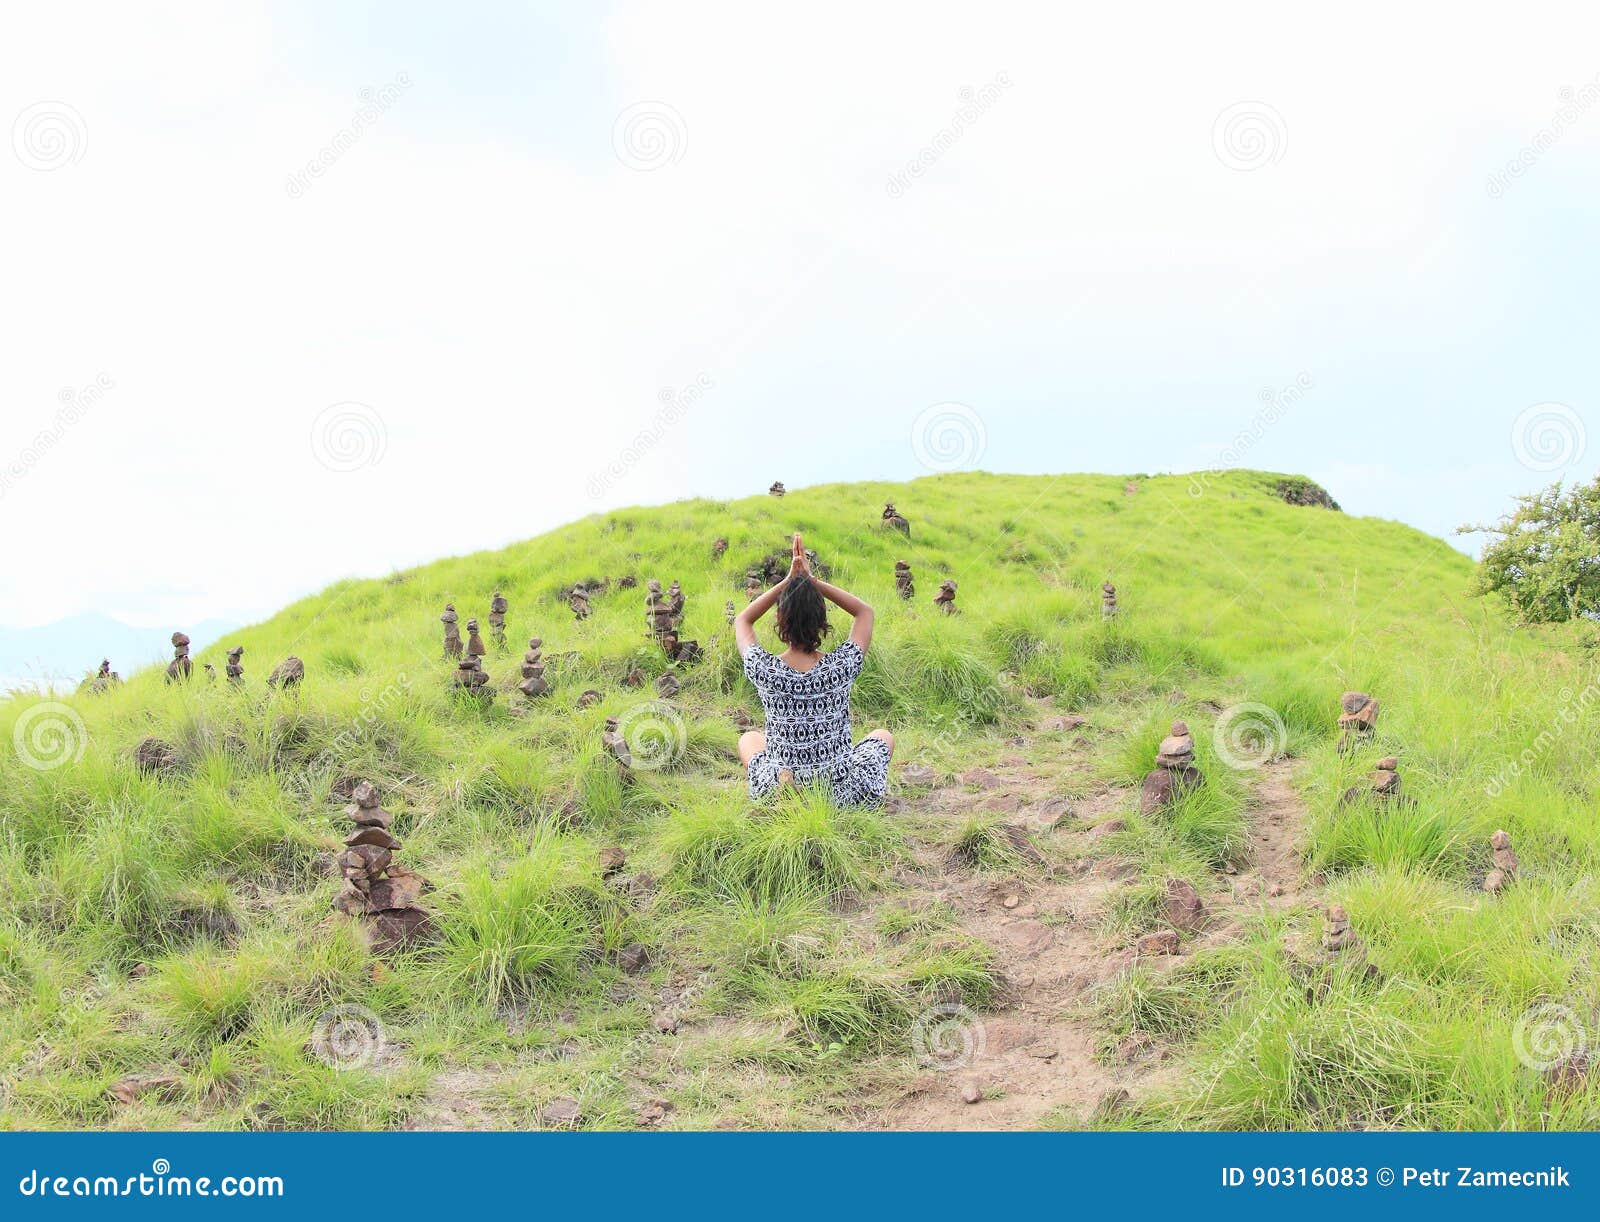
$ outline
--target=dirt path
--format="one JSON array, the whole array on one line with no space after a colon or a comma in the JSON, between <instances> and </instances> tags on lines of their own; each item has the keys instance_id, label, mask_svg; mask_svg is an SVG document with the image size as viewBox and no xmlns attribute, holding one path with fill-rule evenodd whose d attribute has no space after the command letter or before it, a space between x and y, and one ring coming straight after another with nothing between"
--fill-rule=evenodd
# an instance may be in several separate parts
<instances>
[{"instance_id":1,"label":"dirt path","mask_svg":"<svg viewBox=\"0 0 1600 1222\"><path fill-rule=\"evenodd\" d=\"M1116 890L1131 883L1138 870L1128 862L1096 851L1092 827L1134 806L1137 790L1109 790L1071 804L1073 812L1056 831L1040 833L1053 811L1037 777L1000 768L985 794L974 797L970 786L933 791L919 804L938 816L964 816L975 807L1010 808L1010 798L1023 799L1016 821L1032 826L1048 857L1041 869L1001 879L951 871L935 858L924 863L928 891L954 908L965 931L994 948L1007 986L1004 1001L988 1014L957 1017L969 1028L959 1048L975 1051L921 1077L908 1095L868 1121L865 1127L924 1130L989 1130L1033 1127L1053 1113L1081 1123L1122 1090L1134 1095L1157 1089L1178 1070L1158 1043L1131 1040L1113 1049L1086 1006L1094 990L1133 963L1131 942L1107 933L1101 917ZM1252 912L1291 905L1305 898L1297 847L1304 812L1290 784L1291 764L1273 762L1255 775L1250 815L1253 860L1238 876L1218 876L1205 901L1210 916L1186 951L1232 937L1239 919ZM1181 955L1147 959L1158 971L1183 961ZM973 1086L983 1097L970 1102Z\"/></svg>"}]
</instances>

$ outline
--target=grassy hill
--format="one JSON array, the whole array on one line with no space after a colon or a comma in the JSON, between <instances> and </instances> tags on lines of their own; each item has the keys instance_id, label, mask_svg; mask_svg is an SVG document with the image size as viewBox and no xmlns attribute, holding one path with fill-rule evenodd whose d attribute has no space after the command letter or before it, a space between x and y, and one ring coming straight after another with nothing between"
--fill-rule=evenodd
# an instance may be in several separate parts
<instances>
[{"instance_id":1,"label":"grassy hill","mask_svg":"<svg viewBox=\"0 0 1600 1222\"><path fill-rule=\"evenodd\" d=\"M1565 638L1512 629L1466 593L1471 563L1440 541L1398 524L1285 502L1277 475L1236 472L1189 478L940 476L903 484L832 485L726 503L695 501L595 516L523 544L330 588L196 656L221 671L226 644L244 645L247 683L169 685L152 669L103 694L0 703L0 1125L13 1127L854 1126L1011 1124L1218 1127L1593 1127L1600 1114L1595 1075L1539 1073L1541 1043L1578 1023L1595 1038L1596 670ZM886 724L899 740L888 810L839 812L809 793L751 809L734 753L738 713L760 718L724 622L724 601L743 605L744 573L798 528L840 582L877 606L877 635L854 697L857 732ZM335 786L357 776L377 784L441 935L432 947L375 960L331 904L346 821ZM487 707L453 692L437 617L446 600L483 621L496 588L509 598L510 650L485 659L497 696ZM672 701L657 702L652 682L667 667L644 631L643 581L683 582L686 632L707 649ZM1190 721L1207 782L1168 813L1140 816L1137 787L1173 717ZM1139 936L1166 927L1172 881L1192 883L1211 915L1170 955L1132 955ZM1382 699L1376 739L1349 757L1335 751L1339 694L1350 688ZM599 741L608 715L667 750L666 766L621 774ZM1383 754L1396 754L1411 807L1339 802ZM542 637L554 692L519 714L517 663L530 634ZM1365 947L1324 961L1316 941L1325 903L1342 902ZM1509 830L1523 870L1498 897L1480 890L1494 829ZM299 693L273 692L265 676L289 652L307 665ZM142 774L132 755L152 735L172 747L173 770ZM563 591L592 577L594 615L575 622ZM942 578L957 578L959 616L939 615L930 600ZM894 596L894 560L913 564L916 600ZM879 524L886 499L911 521L909 541ZM1115 581L1123 613L1101 620L1100 583ZM607 876L600 851L615 846L628 860Z\"/></svg>"}]
</instances>

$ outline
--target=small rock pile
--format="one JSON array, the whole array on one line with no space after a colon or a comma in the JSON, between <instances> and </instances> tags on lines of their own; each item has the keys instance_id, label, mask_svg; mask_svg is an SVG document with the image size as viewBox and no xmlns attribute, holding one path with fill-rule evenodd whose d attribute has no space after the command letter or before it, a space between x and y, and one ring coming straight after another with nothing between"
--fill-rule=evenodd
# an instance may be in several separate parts
<instances>
[{"instance_id":1,"label":"small rock pile","mask_svg":"<svg viewBox=\"0 0 1600 1222\"><path fill-rule=\"evenodd\" d=\"M1156 766L1144 779L1141 794L1141 812L1148 815L1156 813L1174 803L1185 793L1199 786L1204 777L1194 764L1194 741L1186 722L1177 720L1172 723L1169 735L1161 741L1155 761Z\"/></svg>"},{"instance_id":2,"label":"small rock pile","mask_svg":"<svg viewBox=\"0 0 1600 1222\"><path fill-rule=\"evenodd\" d=\"M458 615L452 603L447 603L439 618L444 625L443 649L446 657L459 658L463 651L463 644L458 627Z\"/></svg>"},{"instance_id":3,"label":"small rock pile","mask_svg":"<svg viewBox=\"0 0 1600 1222\"><path fill-rule=\"evenodd\" d=\"M228 648L226 655L226 674L231 684L242 685L244 678L244 669L242 665L242 655L245 647L239 646Z\"/></svg>"},{"instance_id":4,"label":"small rock pile","mask_svg":"<svg viewBox=\"0 0 1600 1222\"><path fill-rule=\"evenodd\" d=\"M676 697L682 688L675 675L669 671L663 673L657 680L656 687L659 695L665 699L670 699Z\"/></svg>"},{"instance_id":5,"label":"small rock pile","mask_svg":"<svg viewBox=\"0 0 1600 1222\"><path fill-rule=\"evenodd\" d=\"M534 637L529 639L529 646L525 654L521 669L522 681L517 688L529 699L548 694L551 689L549 683L544 677L544 666L542 658L542 638Z\"/></svg>"},{"instance_id":6,"label":"small rock pile","mask_svg":"<svg viewBox=\"0 0 1600 1222\"><path fill-rule=\"evenodd\" d=\"M757 571L753 569L747 571L744 589L747 597L747 602L753 601L762 593L765 588Z\"/></svg>"},{"instance_id":7,"label":"small rock pile","mask_svg":"<svg viewBox=\"0 0 1600 1222\"><path fill-rule=\"evenodd\" d=\"M781 499L785 495L786 491L784 484L780 481L774 481L770 486L768 490L770 495Z\"/></svg>"},{"instance_id":8,"label":"small rock pile","mask_svg":"<svg viewBox=\"0 0 1600 1222\"><path fill-rule=\"evenodd\" d=\"M482 667L480 656L469 653L461 658L454 675L454 685L456 689L474 696L486 703L493 699L494 689L489 686L489 677Z\"/></svg>"},{"instance_id":9,"label":"small rock pile","mask_svg":"<svg viewBox=\"0 0 1600 1222\"><path fill-rule=\"evenodd\" d=\"M1102 617L1108 619L1118 615L1118 606L1116 588L1109 580L1102 585Z\"/></svg>"},{"instance_id":10,"label":"small rock pile","mask_svg":"<svg viewBox=\"0 0 1600 1222\"><path fill-rule=\"evenodd\" d=\"M724 613L726 622L730 627L738 615L733 600L728 600L725 602Z\"/></svg>"},{"instance_id":11,"label":"small rock pile","mask_svg":"<svg viewBox=\"0 0 1600 1222\"><path fill-rule=\"evenodd\" d=\"M174 649L174 656L166 671L166 681L170 683L187 681L192 673L193 665L190 659L190 638L179 630L171 635L171 643Z\"/></svg>"},{"instance_id":12,"label":"small rock pile","mask_svg":"<svg viewBox=\"0 0 1600 1222\"><path fill-rule=\"evenodd\" d=\"M431 940L436 931L431 915L416 905L430 885L426 878L393 863L393 854L403 846L389 831L393 816L381 807L376 789L364 780L354 790L354 801L344 812L357 826L344 840L346 847L338 860L345 887L332 902L335 910L357 919L367 943L375 953L387 953Z\"/></svg>"},{"instance_id":13,"label":"small rock pile","mask_svg":"<svg viewBox=\"0 0 1600 1222\"><path fill-rule=\"evenodd\" d=\"M1379 710L1379 702L1364 692L1344 692L1341 698L1341 712L1337 723L1342 732L1337 748L1340 753L1348 753L1354 750L1361 740L1369 738L1374 732Z\"/></svg>"},{"instance_id":14,"label":"small rock pile","mask_svg":"<svg viewBox=\"0 0 1600 1222\"><path fill-rule=\"evenodd\" d=\"M509 608L508 600L497 590L492 597L489 614L487 618L496 649L503 652L506 647L506 615Z\"/></svg>"},{"instance_id":15,"label":"small rock pile","mask_svg":"<svg viewBox=\"0 0 1600 1222\"><path fill-rule=\"evenodd\" d=\"M269 673L268 682L270 686L288 691L296 689L304 679L305 669L303 661L295 655L290 655Z\"/></svg>"},{"instance_id":16,"label":"small rock pile","mask_svg":"<svg viewBox=\"0 0 1600 1222\"><path fill-rule=\"evenodd\" d=\"M728 549L729 543L725 537L718 537L714 542L712 546L711 553L714 560L720 559L724 555Z\"/></svg>"},{"instance_id":17,"label":"small rock pile","mask_svg":"<svg viewBox=\"0 0 1600 1222\"><path fill-rule=\"evenodd\" d=\"M1350 787L1341 796L1341 805L1348 805L1366 796L1384 804L1411 803L1411 799L1401 795L1401 779L1399 774L1397 757L1387 756L1378 761L1366 784Z\"/></svg>"},{"instance_id":18,"label":"small rock pile","mask_svg":"<svg viewBox=\"0 0 1600 1222\"><path fill-rule=\"evenodd\" d=\"M588 618L591 613L588 590L581 584L575 584L567 594L568 604L576 619L581 620Z\"/></svg>"},{"instance_id":19,"label":"small rock pile","mask_svg":"<svg viewBox=\"0 0 1600 1222\"><path fill-rule=\"evenodd\" d=\"M1361 947L1361 942L1353 930L1347 913L1343 906L1338 904L1331 904L1325 910L1321 943L1322 949L1330 955Z\"/></svg>"},{"instance_id":20,"label":"small rock pile","mask_svg":"<svg viewBox=\"0 0 1600 1222\"><path fill-rule=\"evenodd\" d=\"M957 582L953 579L946 579L940 584L939 591L932 600L935 606L947 614L955 614L959 611L955 605Z\"/></svg>"},{"instance_id":21,"label":"small rock pile","mask_svg":"<svg viewBox=\"0 0 1600 1222\"><path fill-rule=\"evenodd\" d=\"M631 754L625 739L619 728L620 724L619 718L614 716L606 718L601 737L602 745L608 753L612 755L621 769L626 770L631 769L632 763Z\"/></svg>"},{"instance_id":22,"label":"small rock pile","mask_svg":"<svg viewBox=\"0 0 1600 1222\"><path fill-rule=\"evenodd\" d=\"M103 659L97 671L88 681L86 685L88 691L92 693L98 693L106 691L121 684L122 680L119 674L111 669L110 659Z\"/></svg>"},{"instance_id":23,"label":"small rock pile","mask_svg":"<svg viewBox=\"0 0 1600 1222\"><path fill-rule=\"evenodd\" d=\"M703 652L697 640L683 640L679 635L685 612L685 598L680 583L674 580L666 592L662 591L659 581L653 578L647 584L646 607L647 628L670 661L687 665L699 660Z\"/></svg>"},{"instance_id":24,"label":"small rock pile","mask_svg":"<svg viewBox=\"0 0 1600 1222\"><path fill-rule=\"evenodd\" d=\"M480 634L479 623L476 618L469 618L467 622L468 639L466 651L469 656L480 658L486 656L487 650Z\"/></svg>"},{"instance_id":25,"label":"small rock pile","mask_svg":"<svg viewBox=\"0 0 1600 1222\"><path fill-rule=\"evenodd\" d=\"M1518 856L1511 846L1509 834L1503 829L1494 831L1490 842L1491 846L1493 867L1483 880L1482 887L1485 892L1498 893L1514 880L1520 865Z\"/></svg>"},{"instance_id":26,"label":"small rock pile","mask_svg":"<svg viewBox=\"0 0 1600 1222\"><path fill-rule=\"evenodd\" d=\"M909 601L914 597L914 581L911 567L908 562L900 560L895 562L894 575L896 590L901 599Z\"/></svg>"},{"instance_id":27,"label":"small rock pile","mask_svg":"<svg viewBox=\"0 0 1600 1222\"><path fill-rule=\"evenodd\" d=\"M887 502L882 513L882 519L886 526L909 537L909 521L899 514L892 502Z\"/></svg>"},{"instance_id":28,"label":"small rock pile","mask_svg":"<svg viewBox=\"0 0 1600 1222\"><path fill-rule=\"evenodd\" d=\"M180 761L176 748L154 736L143 739L137 746L134 753L134 763L140 772L147 775L174 772L180 767Z\"/></svg>"}]
</instances>

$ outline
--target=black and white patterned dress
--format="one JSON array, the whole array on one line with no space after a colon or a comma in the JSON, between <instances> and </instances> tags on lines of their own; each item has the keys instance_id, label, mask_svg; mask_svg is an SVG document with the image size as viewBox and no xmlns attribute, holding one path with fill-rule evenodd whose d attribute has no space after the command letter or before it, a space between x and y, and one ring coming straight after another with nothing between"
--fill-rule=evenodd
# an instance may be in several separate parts
<instances>
[{"instance_id":1,"label":"black and white patterned dress","mask_svg":"<svg viewBox=\"0 0 1600 1222\"><path fill-rule=\"evenodd\" d=\"M864 653L853 641L848 640L823 656L811 670L800 673L755 643L743 653L744 672L757 689L765 715L766 748L751 759L747 770L750 797L759 799L777 786L779 769L790 768L798 782L826 779L836 804L877 806L886 794L890 752L887 742L873 737L851 742L850 689L864 662Z\"/></svg>"}]
</instances>

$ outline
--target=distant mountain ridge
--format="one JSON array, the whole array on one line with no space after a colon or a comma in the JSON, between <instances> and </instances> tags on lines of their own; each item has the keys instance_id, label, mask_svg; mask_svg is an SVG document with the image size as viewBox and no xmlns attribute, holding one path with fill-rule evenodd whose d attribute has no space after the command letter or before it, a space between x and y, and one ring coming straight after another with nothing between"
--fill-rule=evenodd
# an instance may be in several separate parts
<instances>
[{"instance_id":1,"label":"distant mountain ridge","mask_svg":"<svg viewBox=\"0 0 1600 1222\"><path fill-rule=\"evenodd\" d=\"M171 633L180 628L190 636L197 651L240 626L230 620L210 619L191 626L145 627L131 625L98 612L86 612L32 628L0 628L0 691L21 687L69 687L98 667L101 659L110 659L113 669L125 675L139 667L169 658Z\"/></svg>"}]
</instances>

